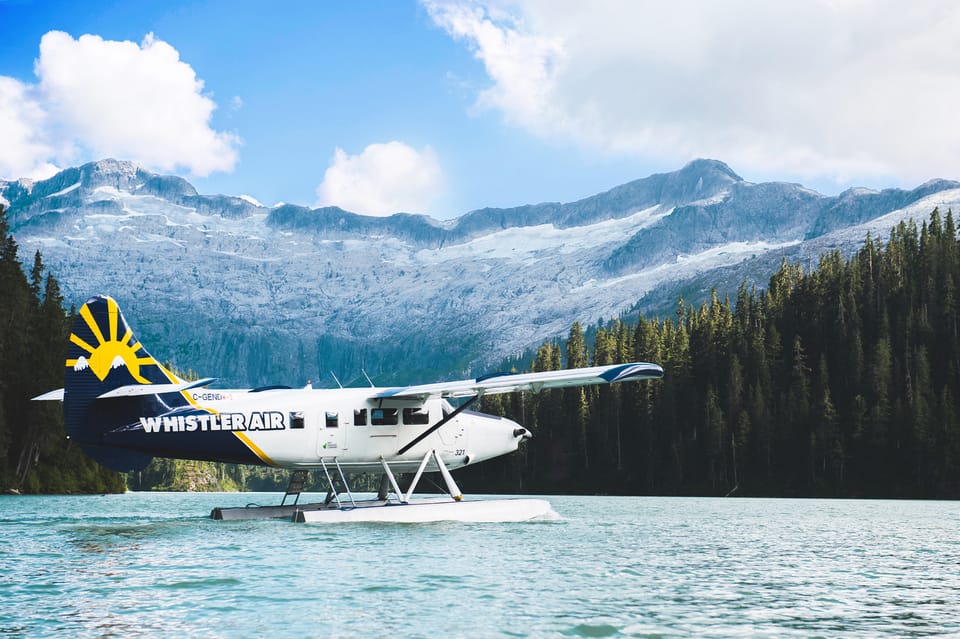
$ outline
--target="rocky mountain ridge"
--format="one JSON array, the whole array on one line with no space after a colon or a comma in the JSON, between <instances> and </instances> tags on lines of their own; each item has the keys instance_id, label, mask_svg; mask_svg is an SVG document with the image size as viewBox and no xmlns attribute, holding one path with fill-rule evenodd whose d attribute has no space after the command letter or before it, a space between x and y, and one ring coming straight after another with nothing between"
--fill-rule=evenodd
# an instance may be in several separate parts
<instances>
[{"instance_id":1,"label":"rocky mountain ridge","mask_svg":"<svg viewBox=\"0 0 960 639\"><path fill-rule=\"evenodd\" d=\"M771 259L833 248L850 251L861 244L868 228L882 231L907 215L924 220L935 205L945 210L960 201L960 183L937 179L914 189L853 190L827 197L793 183L748 183L722 162L698 159L677 171L649 176L572 203L544 203L505 209L479 209L447 222L405 212L384 218L362 216L334 207L313 209L288 204L268 209L242 197L201 195L183 178L154 174L126 161L105 160L62 171L46 181L0 182L0 198L9 204L8 220L25 256L37 249L61 282L67 303L78 304L96 292L114 295L154 356L234 384L332 382L329 371L348 379L365 370L379 383L421 381L481 372L502 358L568 330L571 322L613 317L654 293L644 308L657 310L670 291L710 281L710 273L735 274L765 283Z\"/></svg>"}]
</instances>

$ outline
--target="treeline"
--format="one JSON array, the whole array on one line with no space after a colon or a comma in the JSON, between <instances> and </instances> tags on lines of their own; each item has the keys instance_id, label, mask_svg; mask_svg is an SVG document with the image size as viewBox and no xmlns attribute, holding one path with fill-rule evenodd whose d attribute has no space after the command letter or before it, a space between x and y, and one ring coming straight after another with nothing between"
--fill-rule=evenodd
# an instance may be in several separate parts
<instances>
[{"instance_id":1,"label":"treeline","mask_svg":"<svg viewBox=\"0 0 960 639\"><path fill-rule=\"evenodd\" d=\"M288 486L292 474L292 470L261 466L220 463L205 461L170 459L156 457L142 471L125 473L127 487L131 490L138 491L142 490L188 492L269 492L282 494ZM373 474L352 475L349 479L351 491L377 492L381 476ZM308 477L303 488L304 492L326 492L327 485L322 471L313 471Z\"/></svg>"},{"instance_id":2,"label":"treeline","mask_svg":"<svg viewBox=\"0 0 960 639\"><path fill-rule=\"evenodd\" d=\"M71 319L65 312L58 282L51 274L46 273L40 253L36 253L28 278L18 254L18 246L9 230L4 209L0 205L0 491L39 493L97 493L125 491L124 479L117 473L103 468L91 460L66 439L61 403L57 402L32 402L30 398L62 386L66 347Z\"/></svg>"},{"instance_id":3,"label":"treeline","mask_svg":"<svg viewBox=\"0 0 960 639\"><path fill-rule=\"evenodd\" d=\"M252 491L281 492L287 488L291 475L290 470L259 466L219 463L204 461L172 459L155 457L142 471L125 473L126 485L131 490L144 490L188 492ZM304 487L306 491L319 491L327 489L321 483L322 473L312 473Z\"/></svg>"},{"instance_id":4,"label":"treeline","mask_svg":"<svg viewBox=\"0 0 960 639\"><path fill-rule=\"evenodd\" d=\"M537 350L534 371L641 360L660 363L666 372L663 381L553 391L519 397L484 397L483 410L505 414L528 426L535 434L520 454L488 469L478 467L466 476L476 486L522 491L648 494L960 498L960 349L957 286L960 281L960 252L953 215L935 210L924 224L900 223L885 242L868 237L860 252L847 261L837 251L822 256L816 269L784 262L763 291L741 285L734 302L716 295L696 308L680 300L675 318L610 322L597 327L591 345L575 323L565 343L546 342Z\"/></svg>"}]
</instances>

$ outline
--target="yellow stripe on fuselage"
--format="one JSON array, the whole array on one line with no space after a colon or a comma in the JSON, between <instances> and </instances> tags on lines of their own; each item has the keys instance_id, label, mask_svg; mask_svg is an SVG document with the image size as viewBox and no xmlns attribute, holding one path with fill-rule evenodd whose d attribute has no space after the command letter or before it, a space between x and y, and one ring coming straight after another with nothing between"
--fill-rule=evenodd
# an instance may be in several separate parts
<instances>
[{"instance_id":1,"label":"yellow stripe on fuselage","mask_svg":"<svg viewBox=\"0 0 960 639\"><path fill-rule=\"evenodd\" d=\"M244 433L240 432L233 432L237 437L255 454L266 464L272 466L278 465Z\"/></svg>"},{"instance_id":2,"label":"yellow stripe on fuselage","mask_svg":"<svg viewBox=\"0 0 960 639\"><path fill-rule=\"evenodd\" d=\"M251 452L253 452L261 461L270 466L277 466L277 464L243 432L235 431L233 434L245 444ZM207 411L212 414L220 414L220 411L207 407L203 406L192 398L190 391L181 391L181 395L193 406L198 409ZM176 379L178 379L158 363L158 365L164 373Z\"/></svg>"}]
</instances>

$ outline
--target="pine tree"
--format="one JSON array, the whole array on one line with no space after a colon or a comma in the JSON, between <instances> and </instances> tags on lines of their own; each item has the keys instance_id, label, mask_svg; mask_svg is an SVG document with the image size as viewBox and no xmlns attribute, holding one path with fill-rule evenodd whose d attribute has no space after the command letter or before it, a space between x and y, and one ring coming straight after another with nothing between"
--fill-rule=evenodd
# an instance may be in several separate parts
<instances>
[{"instance_id":1,"label":"pine tree","mask_svg":"<svg viewBox=\"0 0 960 639\"><path fill-rule=\"evenodd\" d=\"M817 494L836 494L841 488L843 480L844 452L843 440L839 425L839 416L832 400L827 355L823 353L820 358L814 385L814 411L813 416L814 426L813 455L811 459L810 477L811 485Z\"/></svg>"},{"instance_id":2,"label":"pine tree","mask_svg":"<svg viewBox=\"0 0 960 639\"><path fill-rule=\"evenodd\" d=\"M19 260L17 243L9 232L5 209L0 205L0 294L4 298L0 308L0 361L3 365L0 369L0 402L3 406L5 432L0 433L0 442L6 442L5 461L3 470L5 483L16 487L21 483L28 460L32 458L25 432L28 426L24 419L27 408L28 389L26 385L31 378L30 371L32 354L30 348L31 314L34 304L30 288Z\"/></svg>"},{"instance_id":3,"label":"pine tree","mask_svg":"<svg viewBox=\"0 0 960 639\"><path fill-rule=\"evenodd\" d=\"M30 287L31 293L35 299L40 300L41 298L44 275L44 267L41 254L39 250L37 250L34 257L34 263L31 270L30 281Z\"/></svg>"},{"instance_id":4,"label":"pine tree","mask_svg":"<svg viewBox=\"0 0 960 639\"><path fill-rule=\"evenodd\" d=\"M705 428L705 434L706 442L705 447L706 475L711 493L715 494L724 482L721 454L724 441L724 424L725 418L717 394L711 384L707 389L704 405L703 421Z\"/></svg>"},{"instance_id":5,"label":"pine tree","mask_svg":"<svg viewBox=\"0 0 960 639\"><path fill-rule=\"evenodd\" d=\"M587 420L588 416L586 390L582 387L562 389L566 426L571 435L574 448L579 452L582 460L578 475L582 476L590 470L590 460L587 427ZM582 328L578 321L571 326L566 348L566 368L576 368L588 366L588 353Z\"/></svg>"}]
</instances>

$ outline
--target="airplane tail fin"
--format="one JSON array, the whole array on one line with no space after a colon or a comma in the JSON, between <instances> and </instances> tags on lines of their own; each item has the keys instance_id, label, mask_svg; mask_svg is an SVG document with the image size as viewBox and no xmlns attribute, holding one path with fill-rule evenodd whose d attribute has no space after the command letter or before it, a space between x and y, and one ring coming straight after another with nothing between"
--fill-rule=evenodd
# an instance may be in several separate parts
<instances>
[{"instance_id":1,"label":"airplane tail fin","mask_svg":"<svg viewBox=\"0 0 960 639\"><path fill-rule=\"evenodd\" d=\"M68 435L80 445L86 454L105 466L120 471L140 470L150 462L152 455L146 452L110 446L103 443L105 433L137 422L140 416L158 415L187 403L181 393L172 391L183 387L185 382L159 364L138 341L121 313L115 300L106 296L97 296L90 299L82 306L71 330L67 355L63 397L65 420ZM163 385L154 390L140 387ZM167 390L165 394L157 394L161 387Z\"/></svg>"}]
</instances>

